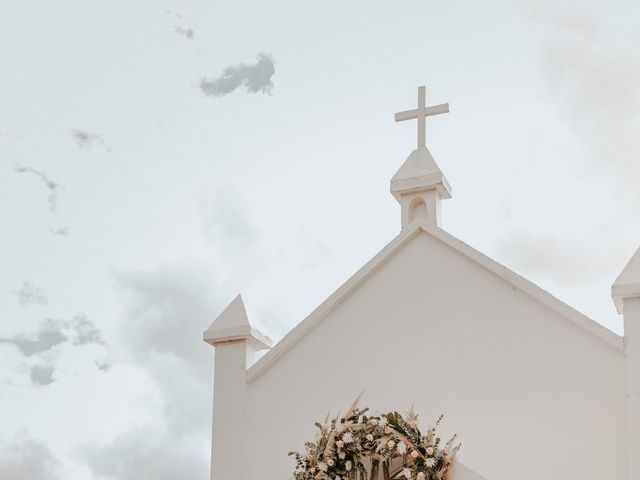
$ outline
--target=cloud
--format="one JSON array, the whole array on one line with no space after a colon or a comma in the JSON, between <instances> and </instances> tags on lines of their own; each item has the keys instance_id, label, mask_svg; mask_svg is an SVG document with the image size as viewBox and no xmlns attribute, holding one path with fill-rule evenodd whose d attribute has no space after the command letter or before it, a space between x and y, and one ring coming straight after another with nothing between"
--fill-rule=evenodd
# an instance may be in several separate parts
<instances>
[{"instance_id":1,"label":"cloud","mask_svg":"<svg viewBox=\"0 0 640 480\"><path fill-rule=\"evenodd\" d=\"M197 369L210 353L206 344L197 345L201 348L194 348L194 338L202 337L202 332L208 325L211 316L218 306L213 300L216 296L211 277L205 270L195 267L164 266L153 270L120 272L114 274L125 306L124 316L121 322L122 340L135 358L144 361L156 354L169 354L184 361L189 366Z\"/></svg>"},{"instance_id":2,"label":"cloud","mask_svg":"<svg viewBox=\"0 0 640 480\"><path fill-rule=\"evenodd\" d=\"M174 26L174 28L175 32L189 39L193 39L194 37L194 30L191 28L186 28L179 26Z\"/></svg>"},{"instance_id":3,"label":"cloud","mask_svg":"<svg viewBox=\"0 0 640 480\"><path fill-rule=\"evenodd\" d=\"M201 216L204 236L210 243L222 247L221 243L245 249L248 245L256 243L257 235L256 229L251 222L243 199L235 189L231 187L220 188L212 197L199 197L199 210Z\"/></svg>"},{"instance_id":4,"label":"cloud","mask_svg":"<svg viewBox=\"0 0 640 480\"><path fill-rule=\"evenodd\" d=\"M581 8L558 8L554 4L538 3L530 9L534 16L554 28L543 52L543 73L548 87L556 99L559 111L568 126L585 148L584 162L594 174L612 175L637 197L640 193L636 186L637 180L640 176L640 136L636 135L640 127L640 92L637 87L640 82L640 59L635 46L628 46L609 33L598 18Z\"/></svg>"},{"instance_id":5,"label":"cloud","mask_svg":"<svg viewBox=\"0 0 640 480\"><path fill-rule=\"evenodd\" d=\"M48 302L46 294L44 290L38 287L27 281L24 281L20 289L16 292L18 303L21 305L47 305Z\"/></svg>"},{"instance_id":6,"label":"cloud","mask_svg":"<svg viewBox=\"0 0 640 480\"><path fill-rule=\"evenodd\" d=\"M105 445L92 443L83 447L79 451L95 476L111 480L150 480L167 479L204 480L209 478L209 457L206 450L207 441L198 442L188 438L174 436L159 425L146 425L142 427L134 427L115 438L113 442Z\"/></svg>"},{"instance_id":7,"label":"cloud","mask_svg":"<svg viewBox=\"0 0 640 480\"><path fill-rule=\"evenodd\" d=\"M45 386L54 382L53 377L54 367L50 365L36 365L30 368L30 378L33 383L39 385Z\"/></svg>"},{"instance_id":8,"label":"cloud","mask_svg":"<svg viewBox=\"0 0 640 480\"><path fill-rule=\"evenodd\" d=\"M273 86L272 77L275 72L274 62L270 54L260 53L256 63L251 65L242 63L227 67L219 77L209 79L203 78L200 83L200 89L206 96L220 97L228 94L243 86L248 93L255 93L260 92L268 94L272 92Z\"/></svg>"},{"instance_id":9,"label":"cloud","mask_svg":"<svg viewBox=\"0 0 640 480\"><path fill-rule=\"evenodd\" d=\"M15 171L19 173L27 173L35 176L41 180L49 191L48 199L49 203L49 209L51 213L56 213L57 205L57 201L59 190L61 186L55 182L51 180L43 173L30 167L24 167L16 164Z\"/></svg>"},{"instance_id":10,"label":"cloud","mask_svg":"<svg viewBox=\"0 0 640 480\"><path fill-rule=\"evenodd\" d=\"M537 0L533 0L523 2L524 9L529 15L538 20L551 25L558 30L592 41L599 40L603 32L600 23L597 18L586 11L565 5Z\"/></svg>"},{"instance_id":11,"label":"cloud","mask_svg":"<svg viewBox=\"0 0 640 480\"><path fill-rule=\"evenodd\" d=\"M0 478L4 480L57 480L56 470L58 462L54 457L47 445L43 442L32 439L25 431L15 435L11 440L7 441L0 438Z\"/></svg>"},{"instance_id":12,"label":"cloud","mask_svg":"<svg viewBox=\"0 0 640 480\"><path fill-rule=\"evenodd\" d=\"M22 334L7 338L0 338L0 343L12 344L16 346L25 356L29 356L47 351L56 346L69 340L65 332L63 325L50 319L45 319L39 326L37 332L28 335Z\"/></svg>"},{"instance_id":13,"label":"cloud","mask_svg":"<svg viewBox=\"0 0 640 480\"><path fill-rule=\"evenodd\" d=\"M107 372L112 368L112 365L110 361L106 360L101 360L103 361L98 361L94 362L94 363L98 369L102 371Z\"/></svg>"},{"instance_id":14,"label":"cloud","mask_svg":"<svg viewBox=\"0 0 640 480\"><path fill-rule=\"evenodd\" d=\"M77 129L70 132L71 137L75 144L81 149L85 151L90 151L95 143L103 147L108 153L112 150L105 142L102 136L98 134L89 132L82 130Z\"/></svg>"},{"instance_id":15,"label":"cloud","mask_svg":"<svg viewBox=\"0 0 640 480\"><path fill-rule=\"evenodd\" d=\"M61 227L56 229L50 228L49 231L52 235L67 236L70 232L70 230L68 226L64 227Z\"/></svg>"},{"instance_id":16,"label":"cloud","mask_svg":"<svg viewBox=\"0 0 640 480\"><path fill-rule=\"evenodd\" d=\"M249 255L245 247L253 245L257 234L238 196L234 191L220 190L217 195L201 200L201 212L211 247L219 257L215 262L217 270L212 270L200 263L182 263L178 265L164 265L151 269L135 271L120 271L113 274L116 287L122 301L122 313L118 323L116 344L126 362L144 371L155 389L153 396L156 405L150 420L133 425L109 441L87 443L80 448L81 456L96 477L115 480L171 478L204 479L209 478L212 404L213 349L201 340L203 331L232 299L235 293L227 290L230 280L226 267L230 262L234 264L233 275L248 276L248 270L238 271L236 261L255 254L254 248Z\"/></svg>"},{"instance_id":17,"label":"cloud","mask_svg":"<svg viewBox=\"0 0 640 480\"><path fill-rule=\"evenodd\" d=\"M103 443L86 443L80 450L86 464L96 476L117 480L171 478L208 479L212 396L211 389L213 352L207 344L199 340L215 314L221 310L228 298L220 293L215 279L200 266L164 266L152 270L115 273L115 279L125 307L120 321L118 346L123 349L130 363L144 370L157 389L155 399L162 406L153 421L131 427L110 441Z\"/></svg>"},{"instance_id":18,"label":"cloud","mask_svg":"<svg viewBox=\"0 0 640 480\"><path fill-rule=\"evenodd\" d=\"M93 344L104 345L105 343L102 338L100 330L83 314L78 314L71 320L64 325L71 328L74 334L72 340L73 345L82 345Z\"/></svg>"},{"instance_id":19,"label":"cloud","mask_svg":"<svg viewBox=\"0 0 640 480\"><path fill-rule=\"evenodd\" d=\"M164 13L175 17L181 19L183 18L181 14L177 13L167 9L164 9Z\"/></svg>"},{"instance_id":20,"label":"cloud","mask_svg":"<svg viewBox=\"0 0 640 480\"><path fill-rule=\"evenodd\" d=\"M21 135L0 131L0 137L11 138L16 139L21 138Z\"/></svg>"},{"instance_id":21,"label":"cloud","mask_svg":"<svg viewBox=\"0 0 640 480\"><path fill-rule=\"evenodd\" d=\"M25 357L31 357L38 356L40 363L28 365L27 369L30 379L34 384L43 386L51 384L54 380L53 375L55 368L54 360L55 356L46 355L57 347L66 344L73 346L80 346L92 344L99 345L105 344L97 327L84 314L78 314L70 320L62 321L47 319L41 322L37 330L28 334L21 334L10 337L0 338L0 344L7 344L15 346ZM97 365L98 369L108 370Z\"/></svg>"},{"instance_id":22,"label":"cloud","mask_svg":"<svg viewBox=\"0 0 640 480\"><path fill-rule=\"evenodd\" d=\"M12 337L4 338L0 337L0 343L14 344L25 356L30 356L36 354L45 352L56 346L70 341L74 345L85 345L91 343L104 345L100 332L94 324L83 314L79 314L70 320L66 321L59 321L50 319L46 319L40 323L38 329L35 333L27 334L20 334Z\"/></svg>"},{"instance_id":23,"label":"cloud","mask_svg":"<svg viewBox=\"0 0 640 480\"><path fill-rule=\"evenodd\" d=\"M564 238L558 238L550 234L535 234L523 232L511 232L497 247L498 255L508 264L513 266L516 270L532 276L548 278L558 285L565 286L585 286L593 284L616 271L623 262L621 254L606 236L602 238L592 238L589 245L584 244L584 239L576 240Z\"/></svg>"}]
</instances>

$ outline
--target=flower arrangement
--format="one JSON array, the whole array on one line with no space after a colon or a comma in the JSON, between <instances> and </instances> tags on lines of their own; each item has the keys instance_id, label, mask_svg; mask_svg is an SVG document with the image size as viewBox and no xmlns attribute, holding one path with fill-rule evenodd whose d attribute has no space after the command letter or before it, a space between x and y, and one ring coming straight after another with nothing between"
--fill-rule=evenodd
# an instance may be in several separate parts
<instances>
[{"instance_id":1,"label":"flower arrangement","mask_svg":"<svg viewBox=\"0 0 640 480\"><path fill-rule=\"evenodd\" d=\"M436 436L436 427L440 424L442 417L424 435L420 430L417 417L412 408L406 419L397 412L370 416L368 408L357 408L355 403L344 417L337 417L330 421L314 424L320 429L317 441L305 443L305 453L292 452L288 454L295 457L296 465L293 475L294 480L366 480L369 473L369 480L378 480L381 471L383 480L399 479L406 480L446 480L460 444L454 445L456 438L455 434L444 446L440 437Z\"/></svg>"}]
</instances>

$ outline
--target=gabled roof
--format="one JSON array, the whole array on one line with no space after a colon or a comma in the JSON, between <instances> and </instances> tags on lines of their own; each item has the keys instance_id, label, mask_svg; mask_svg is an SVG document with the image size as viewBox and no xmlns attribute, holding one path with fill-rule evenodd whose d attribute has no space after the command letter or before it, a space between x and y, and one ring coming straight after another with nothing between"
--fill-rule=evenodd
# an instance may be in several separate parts
<instances>
[{"instance_id":1,"label":"gabled roof","mask_svg":"<svg viewBox=\"0 0 640 480\"><path fill-rule=\"evenodd\" d=\"M252 366L247 370L247 382L253 382L310 331L354 290L413 238L423 232L439 240L535 299L560 315L576 324L615 349L622 351L622 338L598 323L564 303L543 289L471 247L438 227L418 220L396 237L321 304L306 318L296 326L278 343Z\"/></svg>"}]
</instances>

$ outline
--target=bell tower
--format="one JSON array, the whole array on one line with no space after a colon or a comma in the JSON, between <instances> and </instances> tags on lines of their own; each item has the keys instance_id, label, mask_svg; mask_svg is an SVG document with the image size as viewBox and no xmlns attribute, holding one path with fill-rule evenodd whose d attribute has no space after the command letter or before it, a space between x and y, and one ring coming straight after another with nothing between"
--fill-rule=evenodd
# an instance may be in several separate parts
<instances>
[{"instance_id":1,"label":"bell tower","mask_svg":"<svg viewBox=\"0 0 640 480\"><path fill-rule=\"evenodd\" d=\"M417 147L410 155L391 180L390 191L401 205L401 226L403 230L415 220L421 219L437 226L440 226L440 200L451 198L451 187L426 146L426 117L449 112L449 103L426 107L426 89L422 85L418 89L418 109L395 113L395 121L403 121L413 119L418 119L418 138Z\"/></svg>"}]
</instances>

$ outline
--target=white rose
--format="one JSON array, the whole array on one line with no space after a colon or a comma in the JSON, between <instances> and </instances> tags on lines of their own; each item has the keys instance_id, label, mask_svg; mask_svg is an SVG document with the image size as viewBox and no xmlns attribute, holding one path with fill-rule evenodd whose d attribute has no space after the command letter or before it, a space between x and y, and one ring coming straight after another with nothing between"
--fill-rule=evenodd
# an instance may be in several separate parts
<instances>
[{"instance_id":1,"label":"white rose","mask_svg":"<svg viewBox=\"0 0 640 480\"><path fill-rule=\"evenodd\" d=\"M354 441L354 437L352 433L350 432L346 432L342 437L342 441L345 443L349 443Z\"/></svg>"},{"instance_id":2,"label":"white rose","mask_svg":"<svg viewBox=\"0 0 640 480\"><path fill-rule=\"evenodd\" d=\"M431 447L428 447L426 450L427 455L431 456L432 454L433 456L434 451L435 450Z\"/></svg>"},{"instance_id":3,"label":"white rose","mask_svg":"<svg viewBox=\"0 0 640 480\"><path fill-rule=\"evenodd\" d=\"M374 440L374 436L371 434L367 434L365 438L369 441L373 441Z\"/></svg>"},{"instance_id":4,"label":"white rose","mask_svg":"<svg viewBox=\"0 0 640 480\"><path fill-rule=\"evenodd\" d=\"M412 450L411 454L410 454L413 459L414 459L418 458L419 454L420 453L416 450Z\"/></svg>"},{"instance_id":5,"label":"white rose","mask_svg":"<svg viewBox=\"0 0 640 480\"><path fill-rule=\"evenodd\" d=\"M344 442L340 440L336 442L336 444L338 448L342 448L344 446Z\"/></svg>"},{"instance_id":6,"label":"white rose","mask_svg":"<svg viewBox=\"0 0 640 480\"><path fill-rule=\"evenodd\" d=\"M425 480L425 474L423 472L419 472L417 475L417 480Z\"/></svg>"},{"instance_id":7,"label":"white rose","mask_svg":"<svg viewBox=\"0 0 640 480\"><path fill-rule=\"evenodd\" d=\"M385 426L384 432L385 434L389 434L393 431L392 428L387 426L386 428Z\"/></svg>"},{"instance_id":8,"label":"white rose","mask_svg":"<svg viewBox=\"0 0 640 480\"><path fill-rule=\"evenodd\" d=\"M392 440L389 440L387 443L387 447L390 449L394 448L395 444L396 443Z\"/></svg>"},{"instance_id":9,"label":"white rose","mask_svg":"<svg viewBox=\"0 0 640 480\"><path fill-rule=\"evenodd\" d=\"M327 462L326 462L329 467L331 467L335 465L335 463L333 459L328 459Z\"/></svg>"}]
</instances>

